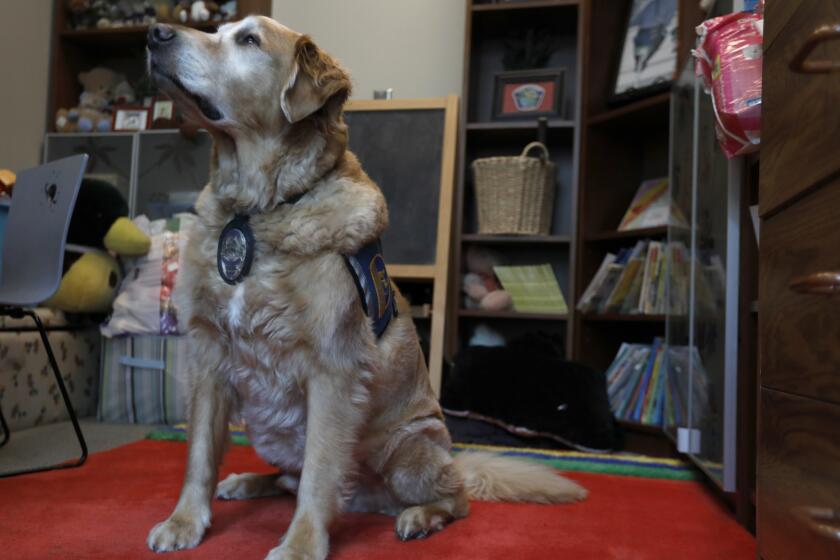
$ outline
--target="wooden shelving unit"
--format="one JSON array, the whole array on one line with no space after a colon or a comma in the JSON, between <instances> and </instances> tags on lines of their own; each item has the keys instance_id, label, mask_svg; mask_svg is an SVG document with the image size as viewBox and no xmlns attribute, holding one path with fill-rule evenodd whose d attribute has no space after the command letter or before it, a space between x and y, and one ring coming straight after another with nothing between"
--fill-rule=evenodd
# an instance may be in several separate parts
<instances>
[{"instance_id":1,"label":"wooden shelving unit","mask_svg":"<svg viewBox=\"0 0 840 560\"><path fill-rule=\"evenodd\" d=\"M603 241L607 242L612 241L630 242L640 239L652 238L659 239L667 237L667 226L646 228L624 231L611 230L599 232L588 236L585 240L590 242Z\"/></svg>"},{"instance_id":2,"label":"wooden shelving unit","mask_svg":"<svg viewBox=\"0 0 840 560\"><path fill-rule=\"evenodd\" d=\"M461 317L467 317L491 319L517 319L530 320L553 321L564 321L568 318L568 314L538 313L529 313L513 311L490 311L475 309L462 309L457 313Z\"/></svg>"},{"instance_id":3,"label":"wooden shelving unit","mask_svg":"<svg viewBox=\"0 0 840 560\"><path fill-rule=\"evenodd\" d=\"M606 253L633 246L638 240L651 239L664 241L669 231L664 227L619 232L615 230L642 180L668 176L669 156L670 91L665 91L620 104L613 103L610 98L616 65L631 4L630 0L589 0L583 3L583 58L581 126L581 149L574 275L575 294L572 300L577 300L590 282ZM608 367L622 342L651 343L654 337L665 335L665 315L582 314L572 310L570 321L572 336L572 358L600 371ZM672 445L660 428L632 422L620 422L627 435L625 445L632 450L665 455L673 453ZM702 20L698 2L679 0L678 68L682 67L694 42L694 28Z\"/></svg>"},{"instance_id":4,"label":"wooden shelving unit","mask_svg":"<svg viewBox=\"0 0 840 560\"><path fill-rule=\"evenodd\" d=\"M581 150L575 274L575 300L590 282L606 253L632 244L641 239L665 239L668 235L665 227L619 232L616 228L642 180L668 176L670 100L670 92L659 93L619 105L613 104L610 98L616 62L631 4L630 0L590 0L584 3L584 62L581 129ZM658 316L630 315L626 316L581 314L572 312L573 357L597 369L605 369L612 360L621 342L651 342L652 336L664 336L664 317ZM680 0L679 48L678 69L682 66L693 43L694 28L702 17L696 2ZM632 322L635 328L625 328Z\"/></svg>"},{"instance_id":5,"label":"wooden shelving unit","mask_svg":"<svg viewBox=\"0 0 840 560\"><path fill-rule=\"evenodd\" d=\"M50 94L48 100L48 131L54 131L54 118L58 109L78 106L81 87L76 75L97 66L106 66L124 74L132 84L145 74L145 53L147 26L120 27L101 29L70 29L66 6L67 2L63 0L54 0L54 12L51 46L50 79ZM252 14L271 15L271 0L238 0L238 18ZM187 24L194 28L205 31L218 27L218 23Z\"/></svg>"},{"instance_id":6,"label":"wooden shelving unit","mask_svg":"<svg viewBox=\"0 0 840 560\"><path fill-rule=\"evenodd\" d=\"M532 0L530 1L523 1L507 3L474 2L473 11L478 12L519 10L537 8L577 5L582 0Z\"/></svg>"},{"instance_id":7,"label":"wooden shelving unit","mask_svg":"<svg viewBox=\"0 0 840 560\"><path fill-rule=\"evenodd\" d=\"M571 242L571 237L567 235L520 235L522 236L506 235L474 234L463 234L461 239L463 243L481 244L490 245L508 245L531 244L543 244L548 245L553 244L566 245Z\"/></svg>"},{"instance_id":8,"label":"wooden shelving unit","mask_svg":"<svg viewBox=\"0 0 840 560\"><path fill-rule=\"evenodd\" d=\"M665 315L625 314L615 313L602 313L600 314L589 313L580 315L581 320L585 322L612 322L635 323L660 323L664 324L666 317Z\"/></svg>"},{"instance_id":9,"label":"wooden shelving unit","mask_svg":"<svg viewBox=\"0 0 840 560\"><path fill-rule=\"evenodd\" d=\"M541 0L493 3L480 0L468 0L467 4L459 164L460 172L455 213L454 280L456 297L450 314L454 323L452 345L458 348L466 344L477 324L486 322L510 338L538 330L565 337L567 352L571 347L571 333L567 314L520 313L515 311L491 312L463 308L460 277L465 270L465 252L472 247L489 248L501 254L510 265L551 263L564 295L571 307L574 277L572 270L575 230L580 122L580 76L583 37L580 31L583 0ZM491 115L495 74L503 70L504 44L512 29L536 26L548 30L555 38L557 48L546 66L566 68L562 116L548 119L545 140L552 160L557 167L557 190L552 229L549 235L486 235L479 234L473 190L471 164L476 158L501 155L518 155L529 142L537 139L538 123L536 119L510 120L493 120Z\"/></svg>"},{"instance_id":10,"label":"wooden shelving unit","mask_svg":"<svg viewBox=\"0 0 840 560\"><path fill-rule=\"evenodd\" d=\"M517 335L538 327L566 335L568 357L603 371L611 362L622 342L649 342L666 333L664 315L581 314L574 311L575 303L594 275L605 254L644 239L667 239L666 227L620 232L615 230L640 183L646 179L668 176L670 92L665 91L618 105L611 103L610 88L632 0L541 0L497 3L475 0L467 2L462 123L460 143L460 175L455 216L456 244L454 250L457 292L460 300L460 277L464 270L464 252L471 246L489 246L517 264L552 263L570 310L568 316L543 316L511 312L495 313L461 309L456 301L451 314L457 325L453 346L465 345L475 324L484 320L503 327L506 335ZM552 230L549 236L500 236L478 234L470 164L477 157L518 154L527 142L536 139L536 120L498 122L491 119L493 76L502 69L503 39L511 27L531 25L551 28L561 48L548 66L566 66L565 118L548 120L546 136L548 148L558 168L558 189ZM701 14L695 0L680 0L679 53L678 68L687 58ZM659 446L658 454L671 454L670 443L658 427L627 424L624 430L644 435L644 451Z\"/></svg>"}]
</instances>

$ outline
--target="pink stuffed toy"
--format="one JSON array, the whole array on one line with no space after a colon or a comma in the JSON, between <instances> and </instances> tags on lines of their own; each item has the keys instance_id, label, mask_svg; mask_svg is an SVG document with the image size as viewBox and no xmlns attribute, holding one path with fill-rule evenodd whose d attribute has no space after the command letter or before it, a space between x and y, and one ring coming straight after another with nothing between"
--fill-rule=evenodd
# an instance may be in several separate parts
<instances>
[{"instance_id":1,"label":"pink stuffed toy","mask_svg":"<svg viewBox=\"0 0 840 560\"><path fill-rule=\"evenodd\" d=\"M495 311L507 310L512 308L512 300L508 292L502 289L493 271L493 266L501 263L502 259L499 255L488 250L471 247L467 251L466 260L467 273L463 276L462 289L465 294L465 307L469 309L479 309Z\"/></svg>"}]
</instances>

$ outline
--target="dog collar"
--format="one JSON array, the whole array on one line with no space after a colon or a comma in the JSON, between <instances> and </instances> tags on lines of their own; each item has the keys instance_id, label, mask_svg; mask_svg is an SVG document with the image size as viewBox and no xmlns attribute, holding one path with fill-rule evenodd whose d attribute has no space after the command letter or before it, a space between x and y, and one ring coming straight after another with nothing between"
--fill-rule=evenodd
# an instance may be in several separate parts
<instances>
[{"instance_id":1,"label":"dog collar","mask_svg":"<svg viewBox=\"0 0 840 560\"><path fill-rule=\"evenodd\" d=\"M234 285L244 280L250 271L253 259L255 242L253 233L249 224L247 215L237 214L223 229L218 240L217 255L217 266L219 274L223 281L230 285Z\"/></svg>"}]
</instances>

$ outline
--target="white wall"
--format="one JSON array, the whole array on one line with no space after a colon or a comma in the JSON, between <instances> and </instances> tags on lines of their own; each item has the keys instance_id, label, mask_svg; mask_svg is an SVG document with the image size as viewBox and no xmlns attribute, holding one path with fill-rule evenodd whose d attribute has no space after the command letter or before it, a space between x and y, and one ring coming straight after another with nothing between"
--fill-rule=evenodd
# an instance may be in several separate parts
<instances>
[{"instance_id":1,"label":"white wall","mask_svg":"<svg viewBox=\"0 0 840 560\"><path fill-rule=\"evenodd\" d=\"M374 89L394 88L396 98L436 97L461 92L465 25L465 0L273 0L272 16L280 22L297 31L309 34L318 45L335 57L350 71L354 84L354 98L370 99Z\"/></svg>"},{"instance_id":2,"label":"white wall","mask_svg":"<svg viewBox=\"0 0 840 560\"><path fill-rule=\"evenodd\" d=\"M0 88L0 168L8 168L18 171L40 163L42 141L46 126L47 97L49 84L49 56L53 1L49 0L29 0L15 2L14 10L9 4L3 8L4 14L0 19L0 70L2 77Z\"/></svg>"},{"instance_id":3,"label":"white wall","mask_svg":"<svg viewBox=\"0 0 840 560\"><path fill-rule=\"evenodd\" d=\"M372 98L372 90L393 87L398 98L441 96L461 91L465 8L465 0L273 0L273 16L288 26L311 35L319 45L339 59L352 73L356 98ZM0 89L0 166L18 171L40 162L43 134L46 129L50 36L53 2L49 0L16 1L13 17L0 17L0 71L3 77Z\"/></svg>"}]
</instances>

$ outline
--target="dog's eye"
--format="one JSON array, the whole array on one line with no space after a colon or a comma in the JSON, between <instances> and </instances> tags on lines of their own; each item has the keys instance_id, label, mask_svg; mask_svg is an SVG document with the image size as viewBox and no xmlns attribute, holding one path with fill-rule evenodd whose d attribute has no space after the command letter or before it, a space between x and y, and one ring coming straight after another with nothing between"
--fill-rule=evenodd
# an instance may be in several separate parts
<instances>
[{"instance_id":1,"label":"dog's eye","mask_svg":"<svg viewBox=\"0 0 840 560\"><path fill-rule=\"evenodd\" d=\"M240 44L246 45L259 46L260 42L256 36L252 34L248 34L240 37Z\"/></svg>"}]
</instances>

